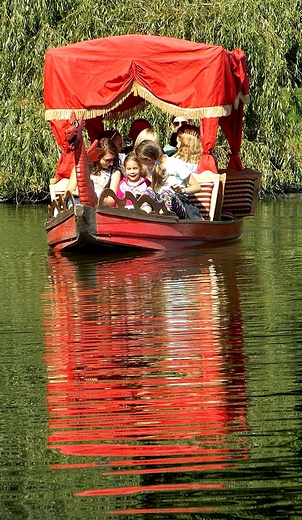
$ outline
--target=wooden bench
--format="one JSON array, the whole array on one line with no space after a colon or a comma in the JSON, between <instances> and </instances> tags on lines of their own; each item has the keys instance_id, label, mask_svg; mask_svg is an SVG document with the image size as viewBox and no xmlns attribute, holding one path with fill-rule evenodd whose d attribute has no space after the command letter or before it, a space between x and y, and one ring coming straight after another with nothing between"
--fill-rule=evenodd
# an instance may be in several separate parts
<instances>
[{"instance_id":1,"label":"wooden bench","mask_svg":"<svg viewBox=\"0 0 302 520\"><path fill-rule=\"evenodd\" d=\"M205 171L199 174L193 174L195 178L201 187L201 191L189 196L190 201L198 208L204 220L215 220L220 218L219 211L219 209L217 213L217 202L219 193L224 190L223 189L226 176L225 174L220 175L209 171Z\"/></svg>"},{"instance_id":2,"label":"wooden bench","mask_svg":"<svg viewBox=\"0 0 302 520\"><path fill-rule=\"evenodd\" d=\"M237 217L242 216L254 216L261 182L261 173L250 169L244 169L238 172L234 170L225 169L219 170L219 174L226 174L226 181L224 186L221 210L222 219L225 215L230 214Z\"/></svg>"}]
</instances>

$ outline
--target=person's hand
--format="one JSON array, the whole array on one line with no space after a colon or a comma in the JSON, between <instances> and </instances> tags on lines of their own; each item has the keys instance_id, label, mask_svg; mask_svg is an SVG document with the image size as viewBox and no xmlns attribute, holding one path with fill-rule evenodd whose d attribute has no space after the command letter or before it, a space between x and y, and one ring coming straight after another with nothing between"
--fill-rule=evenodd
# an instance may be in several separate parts
<instances>
[{"instance_id":1,"label":"person's hand","mask_svg":"<svg viewBox=\"0 0 302 520\"><path fill-rule=\"evenodd\" d=\"M177 193L183 193L183 188L182 188L178 185L172 185L171 187L173 190L174 191Z\"/></svg>"}]
</instances>

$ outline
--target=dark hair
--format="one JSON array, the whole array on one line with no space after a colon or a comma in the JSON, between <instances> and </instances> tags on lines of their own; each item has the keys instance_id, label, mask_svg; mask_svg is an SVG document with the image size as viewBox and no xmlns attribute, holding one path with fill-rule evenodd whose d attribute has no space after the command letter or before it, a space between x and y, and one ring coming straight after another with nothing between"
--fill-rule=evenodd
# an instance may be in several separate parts
<instances>
[{"instance_id":1,"label":"dark hair","mask_svg":"<svg viewBox=\"0 0 302 520\"><path fill-rule=\"evenodd\" d=\"M113 163L113 167L116 169L121 170L121 169L117 147L111 139L107 137L103 137L99 139L97 148L98 156L98 161L91 163L91 170L95 172L99 172L100 170L100 164L99 160L103 158L107 153L111 154L115 156Z\"/></svg>"},{"instance_id":2,"label":"dark hair","mask_svg":"<svg viewBox=\"0 0 302 520\"><path fill-rule=\"evenodd\" d=\"M99 154L99 158L103 158L106 153L109 153L113 155L118 156L118 150L111 138L105 137L103 137L99 139L98 144Z\"/></svg>"},{"instance_id":3,"label":"dark hair","mask_svg":"<svg viewBox=\"0 0 302 520\"><path fill-rule=\"evenodd\" d=\"M182 116L173 115L172 117L171 115L170 122L173 123L175 118L178 117L182 117ZM190 124L191 124L192 119L188 118L184 116L183 117L183 118L187 120L189 125Z\"/></svg>"},{"instance_id":4,"label":"dark hair","mask_svg":"<svg viewBox=\"0 0 302 520\"><path fill-rule=\"evenodd\" d=\"M110 138L108 139L113 140L117 135L121 135L119 131L118 130L110 129L108 130L103 131L101 135L100 136L99 140L103 138Z\"/></svg>"}]
</instances>

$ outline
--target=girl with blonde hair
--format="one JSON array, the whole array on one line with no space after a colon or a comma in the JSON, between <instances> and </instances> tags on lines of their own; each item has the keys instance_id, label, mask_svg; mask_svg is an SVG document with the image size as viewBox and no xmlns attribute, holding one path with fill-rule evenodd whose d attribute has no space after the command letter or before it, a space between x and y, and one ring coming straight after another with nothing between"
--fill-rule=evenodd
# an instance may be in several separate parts
<instances>
[{"instance_id":1,"label":"girl with blonde hair","mask_svg":"<svg viewBox=\"0 0 302 520\"><path fill-rule=\"evenodd\" d=\"M145 140L138 145L135 151L141 162L151 170L152 176L151 187L146 190L145 194L158 201L164 201L168 209L175 212L181 220L186 218L186 213L185 206L176 194L193 194L200 191L200 186L184 163L179 159L166 156L155 142L149 140Z\"/></svg>"},{"instance_id":2,"label":"girl with blonde hair","mask_svg":"<svg viewBox=\"0 0 302 520\"><path fill-rule=\"evenodd\" d=\"M202 147L200 137L199 128L193 125L184 125L180 126L177 132L177 150L173 157L184 161L192 173L196 173L198 165L202 152Z\"/></svg>"},{"instance_id":3,"label":"girl with blonde hair","mask_svg":"<svg viewBox=\"0 0 302 520\"><path fill-rule=\"evenodd\" d=\"M142 142L146 140L149 140L154 142L158 145L160 145L160 142L158 134L154 128L152 126L141 131L137 137L134 144L134 151L138 145Z\"/></svg>"}]
</instances>

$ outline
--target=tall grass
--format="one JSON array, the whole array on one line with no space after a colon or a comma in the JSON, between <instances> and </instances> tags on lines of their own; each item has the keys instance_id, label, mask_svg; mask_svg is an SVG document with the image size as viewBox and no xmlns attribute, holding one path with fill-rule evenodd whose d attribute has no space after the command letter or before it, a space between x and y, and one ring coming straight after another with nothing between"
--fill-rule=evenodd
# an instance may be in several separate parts
<instances>
[{"instance_id":1,"label":"tall grass","mask_svg":"<svg viewBox=\"0 0 302 520\"><path fill-rule=\"evenodd\" d=\"M245 123L241 156L245 166L256 168L263 172L263 191L269 193L300 190L302 176L302 143L301 133L302 97L301 93L302 49L301 41L302 25L300 0L270 0L266 2L247 0L169 0L157 1L127 0L123 2L87 0L3 0L0 9L0 53L1 63L0 86L1 97L0 114L0 132L2 144L0 151L0 199L5 200L35 200L43 198L47 190L49 178L53 175L59 152L44 117L43 100L43 57L48 48L71 43L82 40L120 34L141 33L175 37L224 46L228 49L241 48L246 53L251 87L251 102L245 113ZM150 107L146 114L162 132L164 142L168 131L168 116ZM225 166L228 150L225 143L219 140L216 153L221 166ZM118 126L126 133L130 122L126 121Z\"/></svg>"}]
</instances>

